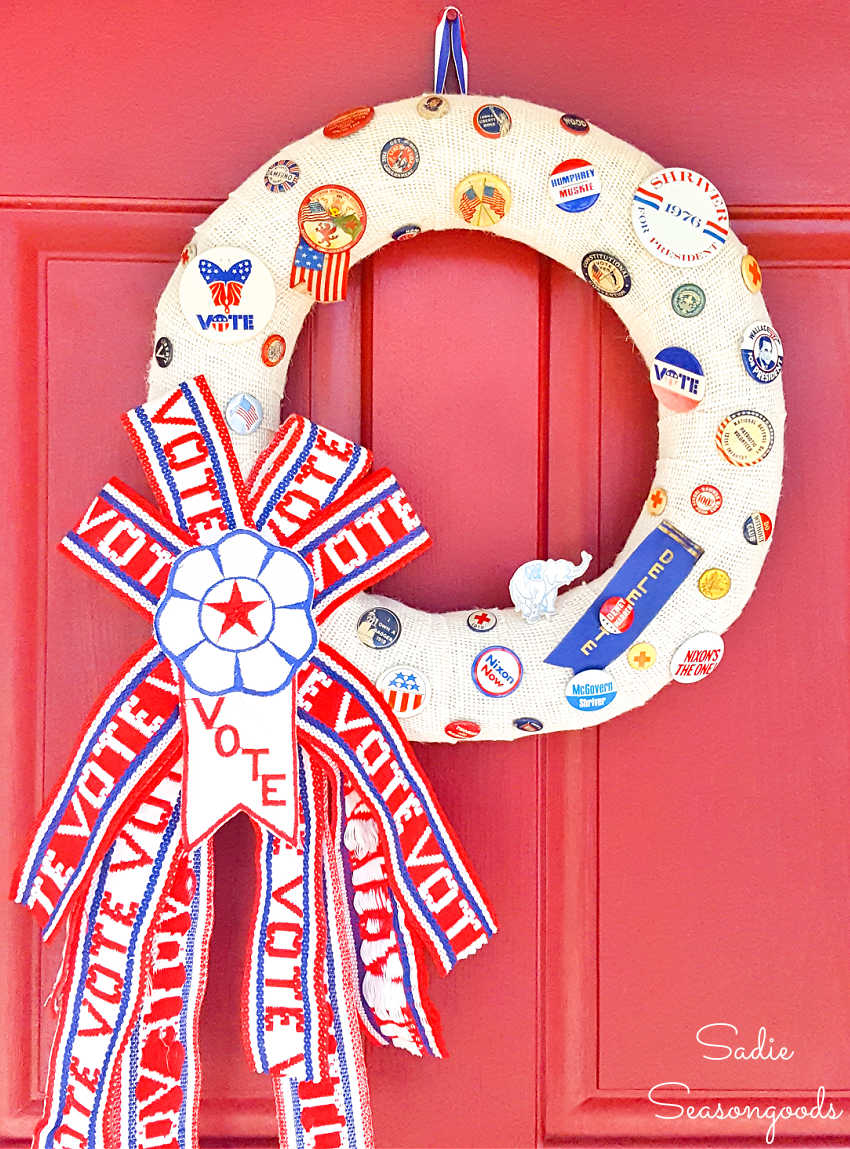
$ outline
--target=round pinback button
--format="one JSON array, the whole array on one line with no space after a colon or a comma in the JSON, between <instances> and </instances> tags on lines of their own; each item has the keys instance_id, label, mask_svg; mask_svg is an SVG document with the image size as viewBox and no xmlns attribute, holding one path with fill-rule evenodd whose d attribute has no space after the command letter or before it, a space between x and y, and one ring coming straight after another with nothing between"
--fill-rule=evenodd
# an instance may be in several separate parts
<instances>
[{"instance_id":1,"label":"round pinback button","mask_svg":"<svg viewBox=\"0 0 850 1149\"><path fill-rule=\"evenodd\" d=\"M612 635L621 634L630 628L634 620L634 609L631 603L625 598L621 596L613 596L605 600L599 608L599 621L603 630Z\"/></svg>"},{"instance_id":2,"label":"round pinback button","mask_svg":"<svg viewBox=\"0 0 850 1149\"><path fill-rule=\"evenodd\" d=\"M323 133L327 138L336 139L348 136L361 129L371 121L375 113L374 107L368 106L360 106L346 111L333 118L323 129Z\"/></svg>"},{"instance_id":3,"label":"round pinback button","mask_svg":"<svg viewBox=\"0 0 850 1149\"><path fill-rule=\"evenodd\" d=\"M560 125L567 131L573 134L579 135L588 134L590 127L588 122L583 118L573 114L565 113L560 116Z\"/></svg>"},{"instance_id":4,"label":"round pinback button","mask_svg":"<svg viewBox=\"0 0 850 1149\"><path fill-rule=\"evenodd\" d=\"M630 647L627 652L627 660L630 667L639 670L645 670L650 668L654 665L657 655L656 649L651 643L645 642L637 642Z\"/></svg>"},{"instance_id":5,"label":"round pinback button","mask_svg":"<svg viewBox=\"0 0 850 1149\"><path fill-rule=\"evenodd\" d=\"M772 522L769 516L762 512L754 511L745 520L743 526L743 534L746 541L752 545L760 545L766 543L771 536L773 528Z\"/></svg>"},{"instance_id":6,"label":"round pinback button","mask_svg":"<svg viewBox=\"0 0 850 1149\"><path fill-rule=\"evenodd\" d=\"M606 669L589 669L580 672L571 678L566 687L566 699L573 708L582 711L593 711L603 709L615 700L617 691L613 678Z\"/></svg>"},{"instance_id":7,"label":"round pinback button","mask_svg":"<svg viewBox=\"0 0 850 1149\"><path fill-rule=\"evenodd\" d=\"M478 632L484 632L492 630L496 625L498 620L497 616L494 612L486 610L478 610L470 613L467 617L467 626L472 630Z\"/></svg>"},{"instance_id":8,"label":"round pinback button","mask_svg":"<svg viewBox=\"0 0 850 1149\"><path fill-rule=\"evenodd\" d=\"M439 119L446 115L449 111L450 106L448 100L445 96L434 94L423 96L417 105L417 111L420 116L425 119Z\"/></svg>"},{"instance_id":9,"label":"round pinback button","mask_svg":"<svg viewBox=\"0 0 850 1149\"><path fill-rule=\"evenodd\" d=\"M663 514L668 502L668 498L666 490L661 487L655 487L651 491L646 501L646 508L649 514L656 516Z\"/></svg>"},{"instance_id":10,"label":"round pinback button","mask_svg":"<svg viewBox=\"0 0 850 1149\"><path fill-rule=\"evenodd\" d=\"M261 358L263 363L267 366L272 367L277 365L283 359L286 349L286 344L283 336L276 334L271 334L264 342L261 349Z\"/></svg>"},{"instance_id":11,"label":"round pinback button","mask_svg":"<svg viewBox=\"0 0 850 1149\"><path fill-rule=\"evenodd\" d=\"M457 741L471 740L481 734L481 727L477 722L467 719L458 719L448 722L444 728L445 733L451 738Z\"/></svg>"},{"instance_id":12,"label":"round pinback button","mask_svg":"<svg viewBox=\"0 0 850 1149\"><path fill-rule=\"evenodd\" d=\"M701 402L705 393L705 380L702 367L698 359L689 351L680 347L667 347L657 353L650 368L650 379L653 393L662 405L675 412L682 413L692 410Z\"/></svg>"},{"instance_id":13,"label":"round pinback button","mask_svg":"<svg viewBox=\"0 0 850 1149\"><path fill-rule=\"evenodd\" d=\"M670 669L673 680L685 684L690 684L702 680L714 671L724 655L724 641L721 635L710 632L702 632L687 640L678 647L671 660Z\"/></svg>"},{"instance_id":14,"label":"round pinback button","mask_svg":"<svg viewBox=\"0 0 850 1149\"><path fill-rule=\"evenodd\" d=\"M376 685L393 712L401 718L409 717L419 712L428 702L430 695L430 684L420 670L405 665L390 668L378 678Z\"/></svg>"},{"instance_id":15,"label":"round pinback button","mask_svg":"<svg viewBox=\"0 0 850 1149\"><path fill-rule=\"evenodd\" d=\"M292 189L297 183L300 177L300 168L298 164L288 159L280 158L269 165L264 175L264 184L268 190L275 193L284 192Z\"/></svg>"},{"instance_id":16,"label":"round pinback button","mask_svg":"<svg viewBox=\"0 0 850 1149\"><path fill-rule=\"evenodd\" d=\"M723 501L722 494L716 486L707 483L698 485L691 493L690 500L693 510L699 514L707 516L715 514L721 508Z\"/></svg>"},{"instance_id":17,"label":"round pinback button","mask_svg":"<svg viewBox=\"0 0 850 1149\"><path fill-rule=\"evenodd\" d=\"M474 114L473 123L476 130L479 134L489 139L497 139L505 136L510 132L512 125L512 119L507 109L500 105L494 104L487 104L479 107Z\"/></svg>"},{"instance_id":18,"label":"round pinback button","mask_svg":"<svg viewBox=\"0 0 850 1149\"><path fill-rule=\"evenodd\" d=\"M741 410L733 413L725 418L718 427L715 438L717 448L728 462L736 466L745 467L756 465L762 462L770 452L774 443L774 429L769 420L762 414L753 410Z\"/></svg>"},{"instance_id":19,"label":"round pinback button","mask_svg":"<svg viewBox=\"0 0 850 1149\"><path fill-rule=\"evenodd\" d=\"M190 261L183 270L179 286L179 301L184 318L192 330L215 342L226 344L241 342L254 337L270 320L275 304L275 287L271 272L257 256L245 249L223 246L208 249Z\"/></svg>"},{"instance_id":20,"label":"round pinback button","mask_svg":"<svg viewBox=\"0 0 850 1149\"><path fill-rule=\"evenodd\" d=\"M165 336L160 336L156 341L154 352L154 358L160 368L166 368L171 364L173 357L173 346L170 339Z\"/></svg>"},{"instance_id":21,"label":"round pinback button","mask_svg":"<svg viewBox=\"0 0 850 1149\"><path fill-rule=\"evenodd\" d=\"M394 178L406 178L410 176L417 170L420 160L419 151L416 145L411 141L402 137L397 137L387 141L382 148L380 157L383 170Z\"/></svg>"},{"instance_id":22,"label":"round pinback button","mask_svg":"<svg viewBox=\"0 0 850 1149\"><path fill-rule=\"evenodd\" d=\"M715 600L725 597L731 587L731 579L728 573L720 568L709 568L700 575L698 581L698 587L702 595L711 600Z\"/></svg>"},{"instance_id":23,"label":"round pinback button","mask_svg":"<svg viewBox=\"0 0 850 1149\"><path fill-rule=\"evenodd\" d=\"M631 289L631 277L624 263L610 252L594 251L585 255L582 260L582 272L586 280L602 295L612 298L624 297Z\"/></svg>"},{"instance_id":24,"label":"round pinback button","mask_svg":"<svg viewBox=\"0 0 850 1149\"><path fill-rule=\"evenodd\" d=\"M695 317L702 313L706 302L706 296L704 290L698 285L691 283L686 283L678 286L673 292L671 299L671 305L676 314L682 317L689 318Z\"/></svg>"},{"instance_id":25,"label":"round pinback button","mask_svg":"<svg viewBox=\"0 0 850 1149\"><path fill-rule=\"evenodd\" d=\"M550 174L548 184L550 197L560 210L570 213L582 212L593 206L600 197L600 180L595 168L589 161L579 158L572 158L557 164Z\"/></svg>"},{"instance_id":26,"label":"round pinback button","mask_svg":"<svg viewBox=\"0 0 850 1149\"><path fill-rule=\"evenodd\" d=\"M778 332L768 324L761 322L750 325L744 332L741 343L741 355L744 367L749 375L758 382L765 384L775 381L781 373L783 362L783 345Z\"/></svg>"},{"instance_id":27,"label":"round pinback button","mask_svg":"<svg viewBox=\"0 0 850 1149\"><path fill-rule=\"evenodd\" d=\"M543 722L537 718L531 717L523 717L512 720L514 727L524 732L539 732L543 727Z\"/></svg>"},{"instance_id":28,"label":"round pinback button","mask_svg":"<svg viewBox=\"0 0 850 1149\"><path fill-rule=\"evenodd\" d=\"M248 392L240 392L229 401L225 409L225 420L229 428L238 435L248 435L254 433L261 425L263 410L259 400Z\"/></svg>"},{"instance_id":29,"label":"round pinback button","mask_svg":"<svg viewBox=\"0 0 850 1149\"><path fill-rule=\"evenodd\" d=\"M422 229L420 225L416 224L405 224L395 229L392 233L392 239L396 241L401 241L413 238L421 233Z\"/></svg>"},{"instance_id":30,"label":"round pinback button","mask_svg":"<svg viewBox=\"0 0 850 1149\"><path fill-rule=\"evenodd\" d=\"M753 294L757 293L761 290L762 282L762 275L760 267L757 260L749 253L745 253L741 261L741 272L743 280L748 290Z\"/></svg>"},{"instance_id":31,"label":"round pinback button","mask_svg":"<svg viewBox=\"0 0 850 1149\"><path fill-rule=\"evenodd\" d=\"M725 203L719 191L704 176L685 168L666 168L651 175L634 191L632 207L632 219L634 230L639 240L648 251L663 262L672 265L692 266L710 261L721 251L728 235L729 219Z\"/></svg>"},{"instance_id":32,"label":"round pinback button","mask_svg":"<svg viewBox=\"0 0 850 1149\"><path fill-rule=\"evenodd\" d=\"M401 623L399 618L390 608L380 607L374 607L361 614L357 624L357 638L365 645L374 649L385 649L391 647L397 642L401 632Z\"/></svg>"},{"instance_id":33,"label":"round pinback button","mask_svg":"<svg viewBox=\"0 0 850 1149\"><path fill-rule=\"evenodd\" d=\"M491 646L480 652L473 661L471 670L473 682L482 693L489 697L504 697L514 692L520 684L523 673L522 661L515 652L505 647Z\"/></svg>"},{"instance_id":34,"label":"round pinback button","mask_svg":"<svg viewBox=\"0 0 850 1149\"><path fill-rule=\"evenodd\" d=\"M491 172L478 172L467 176L458 183L454 192L454 204L456 212L463 218L464 222L472 226L488 228L498 224L507 213L511 203L511 192L507 184Z\"/></svg>"}]
</instances>

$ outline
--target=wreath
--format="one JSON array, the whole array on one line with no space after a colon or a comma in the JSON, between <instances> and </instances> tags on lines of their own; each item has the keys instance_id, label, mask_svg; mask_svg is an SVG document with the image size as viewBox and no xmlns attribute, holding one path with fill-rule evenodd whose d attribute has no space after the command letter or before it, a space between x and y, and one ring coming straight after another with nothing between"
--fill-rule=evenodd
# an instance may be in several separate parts
<instances>
[{"instance_id":1,"label":"wreath","mask_svg":"<svg viewBox=\"0 0 850 1149\"><path fill-rule=\"evenodd\" d=\"M256 893L243 999L245 1042L255 1068L273 1079L282 1146L373 1145L361 1036L417 1054L442 1055L438 1021L427 997L425 951L444 972L485 944L497 928L491 908L414 756L410 742L512 738L597 724L644 703L672 679L692 685L714 670L723 654L723 634L751 594L772 537L783 459L782 345L763 304L759 266L731 232L725 201L709 180L685 168L665 167L581 118L515 100L435 95L352 110L271 158L201 225L185 250L159 302L148 399L124 421L156 498L155 507L115 479L107 483L63 541L65 551L151 620L152 635L100 697L36 832L16 883L16 898L35 911L46 937L67 924L65 953L51 1002L59 1015L37 1147L197 1144L197 1029L212 921L212 834L234 813L245 810L256 823ZM386 244L440 228L482 229L526 244L573 269L613 306L645 358L659 406L659 457L651 491L620 556L598 580L557 593L583 575L591 559L531 559L510 580L513 606L428 614L369 590L429 545L428 533L395 475L373 467L371 451L298 414L276 423L293 346L312 303L343 300L351 265Z\"/></svg>"}]
</instances>

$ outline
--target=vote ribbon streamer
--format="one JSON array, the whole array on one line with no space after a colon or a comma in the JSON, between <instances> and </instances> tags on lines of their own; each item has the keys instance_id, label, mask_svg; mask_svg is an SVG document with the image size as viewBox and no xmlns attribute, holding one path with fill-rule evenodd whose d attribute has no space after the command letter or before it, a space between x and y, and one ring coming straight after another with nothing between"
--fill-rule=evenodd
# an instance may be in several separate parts
<instances>
[{"instance_id":1,"label":"vote ribbon streamer","mask_svg":"<svg viewBox=\"0 0 850 1149\"><path fill-rule=\"evenodd\" d=\"M32 1143L38 1149L190 1149L196 1145L199 1099L198 1019L205 985L213 911L212 834L239 809L248 812L256 827L256 888L242 1008L245 1043L255 1070L272 1076L281 1145L309 1149L370 1149L373 1139L360 1029L379 1044L442 1057L438 1020L426 994L425 950L445 973L486 943L497 927L482 892L392 712L374 686L321 639L322 622L343 602L418 555L431 541L392 473L372 470L371 452L300 416L289 416L244 481L220 412L202 375L126 415L125 424L159 503L157 511L115 479L106 485L62 543L64 550L155 623L155 635L124 666L93 708L64 776L47 805L16 880L14 898L34 911L46 939L66 922L65 954L50 1003L58 1014L43 1112Z\"/></svg>"}]
</instances>

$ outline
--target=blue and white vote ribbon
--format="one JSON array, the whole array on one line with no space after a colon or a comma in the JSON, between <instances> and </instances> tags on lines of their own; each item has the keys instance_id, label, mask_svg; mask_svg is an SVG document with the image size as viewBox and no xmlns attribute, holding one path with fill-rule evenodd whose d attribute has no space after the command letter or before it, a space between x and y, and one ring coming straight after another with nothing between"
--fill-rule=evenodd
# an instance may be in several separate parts
<instances>
[{"instance_id":1,"label":"blue and white vote ribbon","mask_svg":"<svg viewBox=\"0 0 850 1149\"><path fill-rule=\"evenodd\" d=\"M434 79L434 93L444 93L450 59L454 59L460 92L466 95L468 88L468 59L463 21L460 11L455 7L446 7L437 26L435 36Z\"/></svg>"},{"instance_id":2,"label":"blue and white vote ribbon","mask_svg":"<svg viewBox=\"0 0 850 1149\"><path fill-rule=\"evenodd\" d=\"M583 670L605 668L631 645L687 576L704 551L666 520L652 531L625 561L586 611L544 661L552 665L573 669L576 674ZM632 622L621 630L605 627L600 620L601 607L612 599L622 599L633 608Z\"/></svg>"}]
</instances>

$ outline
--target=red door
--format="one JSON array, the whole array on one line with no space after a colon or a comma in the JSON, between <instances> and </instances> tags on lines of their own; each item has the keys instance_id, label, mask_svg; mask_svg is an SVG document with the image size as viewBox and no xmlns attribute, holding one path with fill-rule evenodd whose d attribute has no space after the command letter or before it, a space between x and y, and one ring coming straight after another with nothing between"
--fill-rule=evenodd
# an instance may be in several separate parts
<instances>
[{"instance_id":1,"label":"red door","mask_svg":"<svg viewBox=\"0 0 850 1149\"><path fill-rule=\"evenodd\" d=\"M766 10L752 0L705 9L647 0L633 11L607 0L583 7L465 4L474 84L582 114L660 158L703 170L725 193L736 229L763 264L766 300L786 345L787 470L774 547L752 602L729 633L723 670L693 692L670 687L646 707L595 730L509 745L421 746L421 761L494 902L502 930L486 951L431 987L452 1056L426 1065L384 1048L367 1051L377 1141L380 1148L644 1144L743 1145L769 1131L770 1115L716 1119L717 1106L814 1106L821 1085L842 1117L781 1118L775 1143L850 1144L850 1001L847 846L847 480L850 224L846 52L850 21L843 4ZM143 490L116 416L142 399L154 304L192 227L279 144L299 137L344 107L396 98L428 86L435 7L349 4L343 12L150 3L133 10L98 0L34 3L8 13L0 54L4 134L0 240L8 291L0 316L5 443L2 734L7 831L0 839L7 876L95 692L142 638L144 627L56 553L55 544L104 478L115 472ZM356 272L349 302L318 311L302 335L284 406L373 444L379 461L397 472L436 540L433 550L381 589L429 610L506 603L509 573L537 551L574 556L585 546L605 568L620 549L653 475L655 402L622 327L586 286L533 252L477 235L446 233L384 251ZM275 1126L268 1081L249 1072L239 1042L238 990L250 891L242 858L251 848L250 827L239 818L217 836L217 918L202 1038L205 1144L271 1145ZM42 1009L59 955L42 949L25 911L4 905L0 938L0 1138L25 1144L38 1113L52 1018ZM734 1057L756 1046L761 1025L764 1051L785 1046L792 1058ZM707 1108L692 1120L674 1107L689 1102Z\"/></svg>"}]
</instances>

